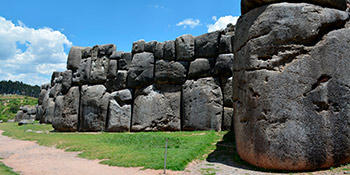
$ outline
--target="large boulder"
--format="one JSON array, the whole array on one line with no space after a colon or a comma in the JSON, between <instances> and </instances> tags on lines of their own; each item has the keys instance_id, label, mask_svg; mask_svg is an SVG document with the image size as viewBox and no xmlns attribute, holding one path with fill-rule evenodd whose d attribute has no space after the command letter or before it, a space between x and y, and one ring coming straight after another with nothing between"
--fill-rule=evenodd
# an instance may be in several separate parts
<instances>
[{"instance_id":1,"label":"large boulder","mask_svg":"<svg viewBox=\"0 0 350 175\"><path fill-rule=\"evenodd\" d=\"M145 45L145 52L155 53L156 49L157 41L149 41L151 42L147 42Z\"/></svg>"},{"instance_id":2,"label":"large boulder","mask_svg":"<svg viewBox=\"0 0 350 175\"><path fill-rule=\"evenodd\" d=\"M81 89L80 116L79 130L82 131L104 131L105 129L108 109L108 105L110 98L110 94L106 92L106 88L102 85L95 85L93 86L83 85Z\"/></svg>"},{"instance_id":3,"label":"large boulder","mask_svg":"<svg viewBox=\"0 0 350 175\"><path fill-rule=\"evenodd\" d=\"M67 61L67 69L70 70L76 71L79 68L80 62L82 58L82 51L84 48L85 47L72 46L69 52L68 58Z\"/></svg>"},{"instance_id":4,"label":"large boulder","mask_svg":"<svg viewBox=\"0 0 350 175\"><path fill-rule=\"evenodd\" d=\"M67 70L63 72L62 75L62 88L61 90L62 94L66 94L69 90L72 85L72 72L71 70Z\"/></svg>"},{"instance_id":5,"label":"large boulder","mask_svg":"<svg viewBox=\"0 0 350 175\"><path fill-rule=\"evenodd\" d=\"M286 2L286 0L241 0L241 10L242 14L244 14L253 9L259 7L266 5L275 3ZM304 0L301 2L309 3L319 5L325 7L334 8L342 10L345 10L347 7L347 0ZM302 1L294 1L296 2L300 2Z\"/></svg>"},{"instance_id":6,"label":"large boulder","mask_svg":"<svg viewBox=\"0 0 350 175\"><path fill-rule=\"evenodd\" d=\"M91 70L91 57L85 59L82 59L80 62L80 63L79 67L77 71L73 73L72 80L73 85L80 85L87 84L89 82Z\"/></svg>"},{"instance_id":7,"label":"large boulder","mask_svg":"<svg viewBox=\"0 0 350 175\"><path fill-rule=\"evenodd\" d=\"M123 53L121 54L121 58L118 61L118 70L128 70L130 68L132 60L132 53L128 52Z\"/></svg>"},{"instance_id":8,"label":"large boulder","mask_svg":"<svg viewBox=\"0 0 350 175\"><path fill-rule=\"evenodd\" d=\"M151 85L147 87L142 89L137 89L135 93L136 98L135 98L133 110L132 126L131 131L177 131L181 129L180 114L181 88L181 86L175 85L161 85L157 86L155 85Z\"/></svg>"},{"instance_id":9,"label":"large boulder","mask_svg":"<svg viewBox=\"0 0 350 175\"><path fill-rule=\"evenodd\" d=\"M110 60L109 63L109 65L107 73L107 77L108 79L106 80L111 79L112 79L116 77L117 76L118 68L118 61L116 60Z\"/></svg>"},{"instance_id":10,"label":"large boulder","mask_svg":"<svg viewBox=\"0 0 350 175\"><path fill-rule=\"evenodd\" d=\"M128 74L127 81L128 87L134 88L138 88L147 86L153 83L154 71L154 64L155 60L153 55L154 54L146 52L142 52L144 53L139 53L134 55Z\"/></svg>"},{"instance_id":11,"label":"large boulder","mask_svg":"<svg viewBox=\"0 0 350 175\"><path fill-rule=\"evenodd\" d=\"M106 87L108 92L111 92L123 89L125 89L127 84L127 71L125 70L119 70L117 73L115 78L107 79L106 83Z\"/></svg>"},{"instance_id":12,"label":"large boulder","mask_svg":"<svg viewBox=\"0 0 350 175\"><path fill-rule=\"evenodd\" d=\"M155 51L154 55L156 59L163 59L164 57L164 49L165 43L158 42L156 45Z\"/></svg>"},{"instance_id":13,"label":"large boulder","mask_svg":"<svg viewBox=\"0 0 350 175\"><path fill-rule=\"evenodd\" d=\"M217 59L215 65L214 75L215 74L217 76L231 77L232 75L233 62L234 56L233 54L220 54Z\"/></svg>"},{"instance_id":14,"label":"large boulder","mask_svg":"<svg viewBox=\"0 0 350 175\"><path fill-rule=\"evenodd\" d=\"M38 104L41 105L42 105L45 95L47 91L46 89L41 89L38 99Z\"/></svg>"},{"instance_id":15,"label":"large boulder","mask_svg":"<svg viewBox=\"0 0 350 175\"><path fill-rule=\"evenodd\" d=\"M224 105L225 107L229 107L232 108L233 106L233 100L232 96L233 94L232 90L233 86L233 79L232 77L226 78L228 77L222 77L221 80L222 89L224 100Z\"/></svg>"},{"instance_id":16,"label":"large boulder","mask_svg":"<svg viewBox=\"0 0 350 175\"><path fill-rule=\"evenodd\" d=\"M41 105L37 106L35 120L40 121L44 120L43 119L44 111Z\"/></svg>"},{"instance_id":17,"label":"large boulder","mask_svg":"<svg viewBox=\"0 0 350 175\"><path fill-rule=\"evenodd\" d=\"M169 41L165 41L164 46L164 50L163 59L170 60L174 60L176 55L175 48L175 41L171 41L173 40Z\"/></svg>"},{"instance_id":18,"label":"large boulder","mask_svg":"<svg viewBox=\"0 0 350 175\"><path fill-rule=\"evenodd\" d=\"M214 68L215 60L210 58L198 58L196 59L190 63L188 75L189 80L190 79L195 79L212 76Z\"/></svg>"},{"instance_id":19,"label":"large boulder","mask_svg":"<svg viewBox=\"0 0 350 175\"><path fill-rule=\"evenodd\" d=\"M119 91L115 92L114 91L111 95L113 99L110 100L109 107L109 112L108 119L107 128L106 130L110 132L117 132L130 131L131 122L132 104L132 91L128 89L127 89Z\"/></svg>"},{"instance_id":20,"label":"large boulder","mask_svg":"<svg viewBox=\"0 0 350 175\"><path fill-rule=\"evenodd\" d=\"M52 124L52 123L54 116L55 103L53 98L48 98L48 100L44 103L46 103L45 106L44 111L44 115L43 119L45 121L41 123L51 124Z\"/></svg>"},{"instance_id":21,"label":"large boulder","mask_svg":"<svg viewBox=\"0 0 350 175\"><path fill-rule=\"evenodd\" d=\"M232 129L233 127L233 108L231 108L225 107L224 110L224 115L222 125L223 123L222 128L223 131L228 131Z\"/></svg>"},{"instance_id":22,"label":"large boulder","mask_svg":"<svg viewBox=\"0 0 350 175\"><path fill-rule=\"evenodd\" d=\"M234 117L234 125L237 150L240 157L244 160L256 166L269 169L301 171L327 168L350 162L350 115L350 95L350 57L349 53L350 29L343 29L344 24L349 18L347 12L326 8L310 4L281 3L260 7L250 11L240 18L237 24L236 33L235 44L234 74L233 81Z\"/></svg>"},{"instance_id":23,"label":"large boulder","mask_svg":"<svg viewBox=\"0 0 350 175\"><path fill-rule=\"evenodd\" d=\"M214 130L219 131L221 130L223 111L223 103L222 105L223 98L220 86L218 81L211 77L209 78L203 78L196 80L187 80L183 87L182 101L183 115L183 130Z\"/></svg>"},{"instance_id":24,"label":"large boulder","mask_svg":"<svg viewBox=\"0 0 350 175\"><path fill-rule=\"evenodd\" d=\"M186 80L187 71L188 67L188 63L187 62L179 61L158 60L157 60L156 62L155 71L155 81L156 83L165 84L183 84Z\"/></svg>"},{"instance_id":25,"label":"large boulder","mask_svg":"<svg viewBox=\"0 0 350 175\"><path fill-rule=\"evenodd\" d=\"M188 34L184 35L183 35L177 38L176 38L175 42L176 46L176 56L177 60L179 60L192 61L194 57L195 53L195 41L193 36Z\"/></svg>"},{"instance_id":26,"label":"large boulder","mask_svg":"<svg viewBox=\"0 0 350 175\"><path fill-rule=\"evenodd\" d=\"M79 108L79 104L80 96L79 87L72 87L65 96L58 96L55 101L55 111L54 113L55 115L53 119L52 123L53 129L54 127L56 131L77 131L78 123Z\"/></svg>"},{"instance_id":27,"label":"large boulder","mask_svg":"<svg viewBox=\"0 0 350 175\"><path fill-rule=\"evenodd\" d=\"M207 33L196 37L195 40L195 56L198 58L216 58L218 54L219 48L219 43L220 31L214 31L216 32Z\"/></svg>"},{"instance_id":28,"label":"large boulder","mask_svg":"<svg viewBox=\"0 0 350 175\"><path fill-rule=\"evenodd\" d=\"M145 40L141 39L143 40L139 40L133 43L132 48L132 52L133 54L140 53L145 51Z\"/></svg>"},{"instance_id":29,"label":"large boulder","mask_svg":"<svg viewBox=\"0 0 350 175\"><path fill-rule=\"evenodd\" d=\"M110 60L105 56L101 57L99 57L95 59L92 59L91 66L90 80L89 82L93 84L100 84L104 83L107 79L107 75L108 71L109 63Z\"/></svg>"}]
</instances>

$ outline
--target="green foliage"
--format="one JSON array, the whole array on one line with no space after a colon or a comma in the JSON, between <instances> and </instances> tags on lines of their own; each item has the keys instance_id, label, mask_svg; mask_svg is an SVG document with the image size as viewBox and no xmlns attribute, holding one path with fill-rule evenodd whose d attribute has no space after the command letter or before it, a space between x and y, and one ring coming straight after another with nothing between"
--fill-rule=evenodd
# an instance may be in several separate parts
<instances>
[{"instance_id":1,"label":"green foliage","mask_svg":"<svg viewBox=\"0 0 350 175\"><path fill-rule=\"evenodd\" d=\"M217 133L213 131L191 132L156 132L124 133L97 133L93 134L85 133L67 133L47 132L53 130L51 125L38 125L16 126L16 123L4 123L0 125L0 130L5 130L4 135L19 139L36 141L41 145L48 146L52 146L69 151L74 151L83 152L78 156L89 159L101 159L101 163L113 166L132 167L143 167L146 169L163 169L164 163L165 140L168 138L168 146L167 169L174 170L184 170L188 163L195 159L203 159L206 154L213 150L218 139L220 139L225 132ZM42 133L30 132L24 132L25 129L30 129L34 131L43 131Z\"/></svg>"},{"instance_id":2,"label":"green foliage","mask_svg":"<svg viewBox=\"0 0 350 175\"><path fill-rule=\"evenodd\" d=\"M11 170L13 169L11 168L10 168L5 165L1 162L1 159L0 161L0 175L19 175Z\"/></svg>"},{"instance_id":3,"label":"green foliage","mask_svg":"<svg viewBox=\"0 0 350 175\"><path fill-rule=\"evenodd\" d=\"M26 84L25 83L16 81L14 82L10 80L8 81L0 81L0 94L10 94L25 95L33 97L38 97L40 92L40 87L36 85L37 86L33 86Z\"/></svg>"},{"instance_id":4,"label":"green foliage","mask_svg":"<svg viewBox=\"0 0 350 175\"><path fill-rule=\"evenodd\" d=\"M7 96L0 95L0 120L6 121L10 119L14 119L16 114L20 107L20 106L29 105L33 106L37 104L37 99L32 97L22 96L17 95L13 96L12 94L11 96L5 95Z\"/></svg>"}]
</instances>

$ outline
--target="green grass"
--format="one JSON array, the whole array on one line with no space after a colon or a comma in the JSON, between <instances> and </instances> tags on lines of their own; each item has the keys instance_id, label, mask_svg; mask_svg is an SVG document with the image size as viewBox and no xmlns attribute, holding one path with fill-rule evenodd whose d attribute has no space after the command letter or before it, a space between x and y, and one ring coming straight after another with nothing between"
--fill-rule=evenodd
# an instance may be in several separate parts
<instances>
[{"instance_id":1,"label":"green grass","mask_svg":"<svg viewBox=\"0 0 350 175\"><path fill-rule=\"evenodd\" d=\"M1 157L0 159L0 175L19 175L17 173L12 171L12 168L10 168L5 165L1 162Z\"/></svg>"},{"instance_id":2,"label":"green grass","mask_svg":"<svg viewBox=\"0 0 350 175\"><path fill-rule=\"evenodd\" d=\"M226 132L203 131L201 132L151 132L129 133L101 133L97 134L85 133L66 133L46 132L42 133L28 132L23 131L29 129L36 131L49 131L53 130L51 125L37 125L17 126L17 123L4 123L0 125L0 130L5 130L4 135L17 139L37 141L40 145L49 146L55 146L60 149L64 149L67 151L74 151L83 152L78 156L89 159L101 159L101 163L113 166L132 167L143 167L146 169L163 169L164 163L165 140L168 138L168 146L167 169L174 170L184 170L188 163L195 159L204 159L211 151L215 149L215 144Z\"/></svg>"},{"instance_id":3,"label":"green grass","mask_svg":"<svg viewBox=\"0 0 350 175\"><path fill-rule=\"evenodd\" d=\"M0 95L0 120L7 121L10 119L14 119L16 114L19 109L21 105L31 105L33 106L37 104L37 98L28 97L28 96L13 95L9 95L3 96L5 95Z\"/></svg>"}]
</instances>

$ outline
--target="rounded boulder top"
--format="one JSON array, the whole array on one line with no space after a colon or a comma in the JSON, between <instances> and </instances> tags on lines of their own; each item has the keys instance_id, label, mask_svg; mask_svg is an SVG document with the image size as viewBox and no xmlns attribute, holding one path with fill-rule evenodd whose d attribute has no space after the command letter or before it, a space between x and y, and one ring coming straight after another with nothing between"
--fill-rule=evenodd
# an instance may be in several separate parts
<instances>
[{"instance_id":1,"label":"rounded boulder top","mask_svg":"<svg viewBox=\"0 0 350 175\"><path fill-rule=\"evenodd\" d=\"M265 5L276 3L285 2L300 3L304 2L305 3L309 3L322 6L325 7L333 8L341 10L346 10L347 6L347 0L241 0L241 9L242 15L255 8L258 7Z\"/></svg>"}]
</instances>

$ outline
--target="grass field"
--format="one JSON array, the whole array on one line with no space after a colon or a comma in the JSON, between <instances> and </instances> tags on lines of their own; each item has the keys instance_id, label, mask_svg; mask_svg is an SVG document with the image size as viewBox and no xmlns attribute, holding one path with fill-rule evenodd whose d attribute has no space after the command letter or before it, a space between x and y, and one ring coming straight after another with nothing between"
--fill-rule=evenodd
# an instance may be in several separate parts
<instances>
[{"instance_id":1,"label":"grass field","mask_svg":"<svg viewBox=\"0 0 350 175\"><path fill-rule=\"evenodd\" d=\"M1 157L0 159L0 175L19 175L11 170L13 169L6 166L1 162Z\"/></svg>"},{"instance_id":2,"label":"grass field","mask_svg":"<svg viewBox=\"0 0 350 175\"><path fill-rule=\"evenodd\" d=\"M195 159L204 159L210 152L216 148L215 144L221 139L226 132L202 131L204 132L158 132L124 133L63 133L47 132L53 130L51 125L35 125L19 126L15 123L4 123L0 125L0 129L5 131L3 134L17 139L37 141L40 145L48 146L52 146L69 151L83 152L78 156L89 159L101 159L101 163L113 166L132 167L143 167L147 169L163 169L164 163L165 140L168 138L168 146L167 169L174 170L184 170L188 163ZM23 132L28 129L35 131L44 131L43 133L29 132Z\"/></svg>"},{"instance_id":3,"label":"grass field","mask_svg":"<svg viewBox=\"0 0 350 175\"><path fill-rule=\"evenodd\" d=\"M0 120L6 121L10 119L14 119L15 116L21 105L36 105L37 103L37 98L30 97L26 96L14 95L9 95L3 96L5 95L0 95Z\"/></svg>"}]
</instances>

